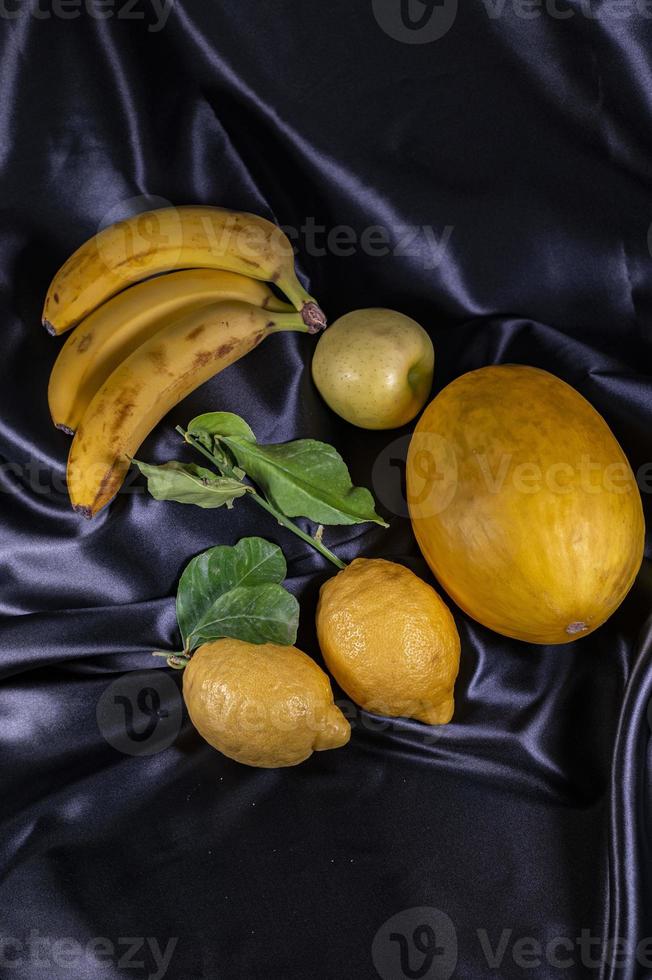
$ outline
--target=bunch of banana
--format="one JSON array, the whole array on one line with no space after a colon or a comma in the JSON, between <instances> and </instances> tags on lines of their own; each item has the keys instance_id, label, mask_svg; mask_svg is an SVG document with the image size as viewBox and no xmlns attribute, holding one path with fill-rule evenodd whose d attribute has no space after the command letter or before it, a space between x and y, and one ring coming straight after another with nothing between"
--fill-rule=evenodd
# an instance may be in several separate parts
<instances>
[{"instance_id":1,"label":"bunch of banana","mask_svg":"<svg viewBox=\"0 0 652 980\"><path fill-rule=\"evenodd\" d=\"M68 486L74 509L91 518L118 493L136 449L159 420L188 393L259 344L269 334L283 329L314 333L326 327L325 315L297 280L291 243L278 227L258 216L202 206L162 209L141 214L108 227L78 249L61 268L49 287L42 318L47 331L56 335L75 327L60 353L51 374L48 397L53 423L74 436L68 463ZM274 283L292 303L280 300L266 283Z\"/></svg>"},{"instance_id":2,"label":"bunch of banana","mask_svg":"<svg viewBox=\"0 0 652 980\"><path fill-rule=\"evenodd\" d=\"M294 309L275 297L266 284L234 273L210 269L188 269L156 277L137 284L112 297L87 316L69 336L59 354L51 374L48 392L49 407L55 425L72 435L76 431L93 396L125 358L160 329L183 314L221 300L238 300L277 312L290 312Z\"/></svg>"}]
</instances>

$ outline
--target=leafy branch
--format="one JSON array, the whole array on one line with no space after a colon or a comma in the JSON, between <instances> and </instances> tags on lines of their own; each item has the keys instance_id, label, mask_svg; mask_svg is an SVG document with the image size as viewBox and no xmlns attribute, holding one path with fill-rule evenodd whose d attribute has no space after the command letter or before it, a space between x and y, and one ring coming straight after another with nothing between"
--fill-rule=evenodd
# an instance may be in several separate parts
<instances>
[{"instance_id":1,"label":"leafy branch","mask_svg":"<svg viewBox=\"0 0 652 980\"><path fill-rule=\"evenodd\" d=\"M303 439L280 444L260 445L246 421L231 412L205 413L192 420L187 429L176 427L184 440L209 461L217 472L198 466L171 461L158 467L133 460L147 479L149 491L155 498L193 504L206 508L225 506L231 508L236 498L246 496L271 515L280 524L316 550L340 569L346 566L322 541L323 525L349 525L371 521L384 527L388 526L376 512L373 497L367 489L353 486L346 464L332 446L312 439ZM314 536L303 531L291 518L299 516L315 521L319 526Z\"/></svg>"},{"instance_id":2,"label":"leafy branch","mask_svg":"<svg viewBox=\"0 0 652 980\"><path fill-rule=\"evenodd\" d=\"M337 556L320 541L303 531L300 527L279 511L252 487L244 483L243 479L238 480L236 475L238 471L230 464L224 454L219 455L206 449L203 445L186 431L179 426L175 429L184 437L185 441L213 462L215 466L224 478L236 481L250 491L250 499L274 517L278 523L309 544L340 569L347 567Z\"/></svg>"}]
</instances>

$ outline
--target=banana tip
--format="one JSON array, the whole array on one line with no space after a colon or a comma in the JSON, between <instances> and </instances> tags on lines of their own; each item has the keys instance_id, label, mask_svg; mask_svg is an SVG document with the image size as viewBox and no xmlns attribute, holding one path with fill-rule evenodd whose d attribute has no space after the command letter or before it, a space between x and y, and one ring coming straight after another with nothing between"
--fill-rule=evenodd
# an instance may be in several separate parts
<instances>
[{"instance_id":1,"label":"banana tip","mask_svg":"<svg viewBox=\"0 0 652 980\"><path fill-rule=\"evenodd\" d=\"M73 508L74 512L80 515L85 519L91 519L93 515L92 509L90 507L81 505L74 505Z\"/></svg>"},{"instance_id":2,"label":"banana tip","mask_svg":"<svg viewBox=\"0 0 652 980\"><path fill-rule=\"evenodd\" d=\"M308 328L308 332L314 334L324 330L327 326L327 321L325 315L317 303L313 301L309 301L304 304L301 310L301 315L304 322Z\"/></svg>"},{"instance_id":3,"label":"banana tip","mask_svg":"<svg viewBox=\"0 0 652 980\"><path fill-rule=\"evenodd\" d=\"M42 319L42 324L46 331L52 336L56 335L56 331L54 327L51 322L46 319Z\"/></svg>"},{"instance_id":4,"label":"banana tip","mask_svg":"<svg viewBox=\"0 0 652 980\"><path fill-rule=\"evenodd\" d=\"M74 436L75 432L73 429L66 425L61 423L56 423L55 427L59 430L70 436Z\"/></svg>"}]
</instances>

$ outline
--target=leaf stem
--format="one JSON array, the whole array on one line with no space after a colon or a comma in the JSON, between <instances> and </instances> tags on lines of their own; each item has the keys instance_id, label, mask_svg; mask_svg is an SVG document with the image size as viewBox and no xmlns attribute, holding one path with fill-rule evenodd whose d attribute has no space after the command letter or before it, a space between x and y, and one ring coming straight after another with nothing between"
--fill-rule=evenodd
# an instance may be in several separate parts
<instances>
[{"instance_id":1,"label":"leaf stem","mask_svg":"<svg viewBox=\"0 0 652 980\"><path fill-rule=\"evenodd\" d=\"M264 509L273 516L275 517L278 523L294 533L300 538L314 548L334 564L340 569L344 569L347 565L339 559L332 551L312 536L306 533L292 521L280 512L263 497L254 491L250 496L254 500Z\"/></svg>"},{"instance_id":2,"label":"leaf stem","mask_svg":"<svg viewBox=\"0 0 652 980\"><path fill-rule=\"evenodd\" d=\"M279 524L289 530L320 553L340 569L344 569L347 565L321 542L304 531L290 519L270 503L254 489L248 496L277 520ZM229 477L242 483L245 482L236 475L234 469L228 462L225 457L220 458L211 452L180 426L176 426L176 431L180 433L186 442L212 462L222 476Z\"/></svg>"},{"instance_id":3,"label":"leaf stem","mask_svg":"<svg viewBox=\"0 0 652 980\"><path fill-rule=\"evenodd\" d=\"M167 662L167 665L176 669L184 669L191 657L191 653L174 653L155 651L152 656L165 658Z\"/></svg>"}]
</instances>

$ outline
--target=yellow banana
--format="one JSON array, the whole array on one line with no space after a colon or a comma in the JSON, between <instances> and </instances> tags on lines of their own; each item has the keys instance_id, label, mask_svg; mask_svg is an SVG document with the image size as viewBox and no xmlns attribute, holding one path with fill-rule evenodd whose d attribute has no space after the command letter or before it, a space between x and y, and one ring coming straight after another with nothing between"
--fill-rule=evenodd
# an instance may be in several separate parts
<instances>
[{"instance_id":1,"label":"yellow banana","mask_svg":"<svg viewBox=\"0 0 652 980\"><path fill-rule=\"evenodd\" d=\"M278 226L257 215L204 206L186 206L145 212L105 228L79 248L63 265L53 279L46 297L43 313L43 324L52 334L60 334L71 328L109 298L131 284L163 272L186 268L215 268L240 273L255 279L276 283L308 325L318 330L327 324L322 311L296 278L292 245Z\"/></svg>"},{"instance_id":2,"label":"yellow banana","mask_svg":"<svg viewBox=\"0 0 652 980\"><path fill-rule=\"evenodd\" d=\"M231 301L207 306L183 316L158 332L134 351L112 374L92 399L72 442L68 461L67 478L70 497L74 509L86 517L92 517L114 497L122 484L133 456L146 436L170 409L201 384L257 346L267 335L283 330L311 332L299 313L275 313L246 303Z\"/></svg>"},{"instance_id":3,"label":"yellow banana","mask_svg":"<svg viewBox=\"0 0 652 980\"><path fill-rule=\"evenodd\" d=\"M57 427L71 434L76 430L91 399L120 363L147 339L185 313L222 300L237 300L280 312L293 310L290 306L277 299L266 284L239 274L211 269L190 269L155 277L127 289L108 300L87 317L74 329L61 350L51 373L48 391L48 399L52 419Z\"/></svg>"}]
</instances>

